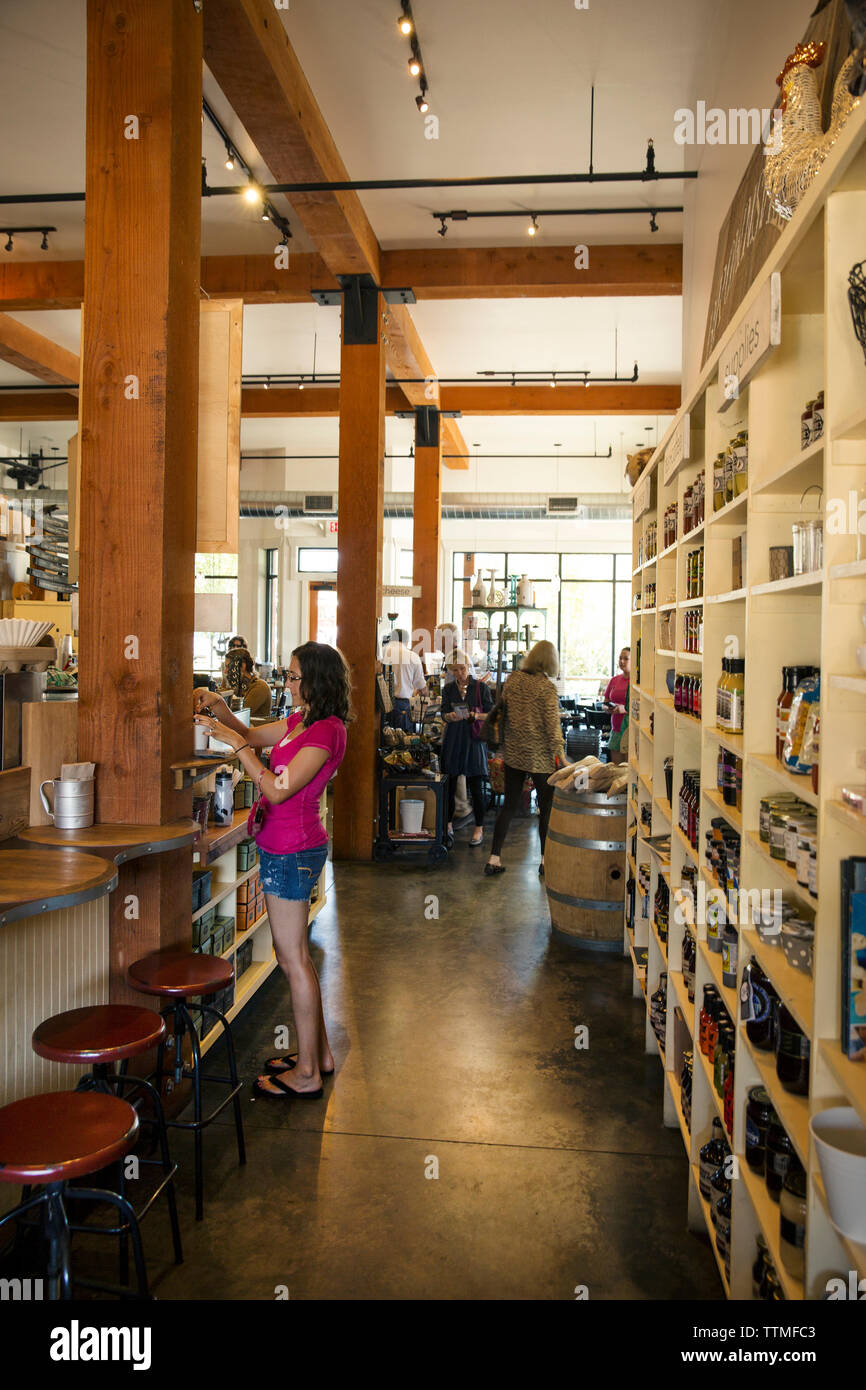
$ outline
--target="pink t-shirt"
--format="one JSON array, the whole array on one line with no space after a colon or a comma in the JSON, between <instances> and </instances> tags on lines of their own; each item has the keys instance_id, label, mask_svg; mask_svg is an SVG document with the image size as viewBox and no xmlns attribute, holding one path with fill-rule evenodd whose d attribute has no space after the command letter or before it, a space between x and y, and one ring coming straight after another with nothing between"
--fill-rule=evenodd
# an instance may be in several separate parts
<instances>
[{"instance_id":1,"label":"pink t-shirt","mask_svg":"<svg viewBox=\"0 0 866 1390\"><path fill-rule=\"evenodd\" d=\"M328 842L327 831L321 820L319 805L322 792L337 770L345 753L347 738L345 725L336 715L317 721L288 742L289 736L304 717L299 713L289 716L286 735L271 751L270 770L276 775L291 762L302 747L314 747L327 750L328 758L314 778L303 789L276 806L267 801L264 824L256 837L259 848L274 854L287 854L320 847Z\"/></svg>"},{"instance_id":2,"label":"pink t-shirt","mask_svg":"<svg viewBox=\"0 0 866 1390\"><path fill-rule=\"evenodd\" d=\"M629 684L629 677L621 673L610 679L604 693L604 699L615 704L624 704ZM611 721L613 733L619 732L624 721L624 714L617 712L613 712Z\"/></svg>"}]
</instances>

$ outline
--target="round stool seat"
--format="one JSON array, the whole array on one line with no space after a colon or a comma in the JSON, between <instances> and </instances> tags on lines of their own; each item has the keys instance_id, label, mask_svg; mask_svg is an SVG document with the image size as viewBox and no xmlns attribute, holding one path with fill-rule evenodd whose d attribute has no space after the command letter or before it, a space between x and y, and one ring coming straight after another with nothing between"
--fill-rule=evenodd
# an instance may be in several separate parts
<instances>
[{"instance_id":1,"label":"round stool seat","mask_svg":"<svg viewBox=\"0 0 866 1390\"><path fill-rule=\"evenodd\" d=\"M138 1118L132 1106L120 1097L92 1092L50 1092L18 1100L0 1109L0 1181L28 1184L62 1181L96 1172L125 1155L136 1141L139 1128Z\"/></svg>"},{"instance_id":2,"label":"round stool seat","mask_svg":"<svg viewBox=\"0 0 866 1390\"><path fill-rule=\"evenodd\" d=\"M234 975L233 964L219 957L195 953L179 949L165 949L141 958L129 967L127 978L130 985L141 992L158 996L183 997L197 996L220 992L230 984Z\"/></svg>"},{"instance_id":3,"label":"round stool seat","mask_svg":"<svg viewBox=\"0 0 866 1390\"><path fill-rule=\"evenodd\" d=\"M56 1062L77 1063L109 1063L144 1053L157 1045L165 1037L166 1024L158 1013L143 1006L129 1005L96 1005L71 1010L51 1017L39 1024L32 1036L32 1047L39 1056Z\"/></svg>"}]
</instances>

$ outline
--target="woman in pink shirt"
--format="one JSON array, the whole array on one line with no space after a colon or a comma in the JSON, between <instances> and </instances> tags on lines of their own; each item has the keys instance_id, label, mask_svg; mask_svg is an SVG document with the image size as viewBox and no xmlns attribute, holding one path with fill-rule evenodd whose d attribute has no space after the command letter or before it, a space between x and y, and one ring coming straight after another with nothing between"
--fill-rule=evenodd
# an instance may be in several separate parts
<instances>
[{"instance_id":1,"label":"woman in pink shirt","mask_svg":"<svg viewBox=\"0 0 866 1390\"><path fill-rule=\"evenodd\" d=\"M298 1057L275 1058L266 1064L267 1075L259 1078L254 1089L263 1096L316 1098L322 1096L322 1075L333 1073L334 1063L325 1028L318 977L309 955L307 935L310 896L327 860L328 835L320 815L321 794L338 769L346 750L346 726L351 717L349 672L338 649L310 641L292 652L287 678L292 694L294 710L287 719L249 729L233 716L223 701L205 689L195 691L196 722L232 747L263 798L264 820L256 835L260 856L261 876L277 960L289 983L298 1038ZM255 749L272 748L267 770L256 755ZM219 719L200 713L206 707L217 710Z\"/></svg>"},{"instance_id":2,"label":"woman in pink shirt","mask_svg":"<svg viewBox=\"0 0 866 1390\"><path fill-rule=\"evenodd\" d=\"M611 763L622 763L625 759L625 755L620 748L627 711L626 701L629 689L630 675L630 648L626 647L621 650L618 663L620 670L608 683L603 696L604 703L613 710L612 719L612 729L609 745L609 759Z\"/></svg>"}]
</instances>

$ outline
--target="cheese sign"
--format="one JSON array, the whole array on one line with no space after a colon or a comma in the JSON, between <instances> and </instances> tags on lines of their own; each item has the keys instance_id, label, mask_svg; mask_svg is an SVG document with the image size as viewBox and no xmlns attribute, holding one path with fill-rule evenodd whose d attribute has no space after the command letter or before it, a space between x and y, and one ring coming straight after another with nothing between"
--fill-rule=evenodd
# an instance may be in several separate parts
<instances>
[{"instance_id":1,"label":"cheese sign","mask_svg":"<svg viewBox=\"0 0 866 1390\"><path fill-rule=\"evenodd\" d=\"M719 361L717 410L721 412L727 410L740 395L750 379L773 349L780 345L781 337L781 274L775 271L765 283L757 299L725 342Z\"/></svg>"},{"instance_id":2,"label":"cheese sign","mask_svg":"<svg viewBox=\"0 0 866 1390\"><path fill-rule=\"evenodd\" d=\"M669 483L683 462L690 458L690 416L687 412L681 421L665 451L663 473L663 481L665 485Z\"/></svg>"},{"instance_id":3,"label":"cheese sign","mask_svg":"<svg viewBox=\"0 0 866 1390\"><path fill-rule=\"evenodd\" d=\"M638 482L634 494L634 519L636 520L643 516L645 512L649 509L651 501L651 475Z\"/></svg>"}]
</instances>

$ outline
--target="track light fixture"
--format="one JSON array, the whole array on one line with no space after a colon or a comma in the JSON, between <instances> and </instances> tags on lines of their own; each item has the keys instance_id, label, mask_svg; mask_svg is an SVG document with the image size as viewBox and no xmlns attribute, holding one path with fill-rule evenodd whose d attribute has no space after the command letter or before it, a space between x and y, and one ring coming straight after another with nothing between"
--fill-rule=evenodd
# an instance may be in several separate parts
<instances>
[{"instance_id":1,"label":"track light fixture","mask_svg":"<svg viewBox=\"0 0 866 1390\"><path fill-rule=\"evenodd\" d=\"M421 94L416 97L416 104L420 112L424 115L429 109L429 104L426 97L426 86L423 86Z\"/></svg>"},{"instance_id":2,"label":"track light fixture","mask_svg":"<svg viewBox=\"0 0 866 1390\"><path fill-rule=\"evenodd\" d=\"M650 231L654 233L658 231L658 224L656 218L656 210L652 209L650 215Z\"/></svg>"},{"instance_id":3,"label":"track light fixture","mask_svg":"<svg viewBox=\"0 0 866 1390\"><path fill-rule=\"evenodd\" d=\"M49 233L56 232L56 227L50 226L24 226L22 227L0 227L0 235L5 235L7 239L4 248L6 252L12 252L14 235L33 234L41 235L41 250L49 250L47 237Z\"/></svg>"},{"instance_id":4,"label":"track light fixture","mask_svg":"<svg viewBox=\"0 0 866 1390\"><path fill-rule=\"evenodd\" d=\"M258 203L262 204L261 220L272 224L281 234L280 245L285 246L292 235L288 221L275 208L265 195L265 191L255 181L251 168L235 148L229 135L205 99L202 104L203 118L206 116L218 134L224 146L226 158L223 166L229 171L239 169L246 175L248 182L241 190L233 189L232 193L240 191L245 201L252 206ZM203 157L202 162L202 195L207 196L218 190L208 188L206 162Z\"/></svg>"},{"instance_id":5,"label":"track light fixture","mask_svg":"<svg viewBox=\"0 0 866 1390\"><path fill-rule=\"evenodd\" d=\"M420 75L422 70L422 66L417 38L413 35L411 41L412 56L409 62L409 71L411 76L416 77Z\"/></svg>"},{"instance_id":6,"label":"track light fixture","mask_svg":"<svg viewBox=\"0 0 866 1390\"><path fill-rule=\"evenodd\" d=\"M243 193L244 200L251 205L262 201L262 194L255 184L250 180Z\"/></svg>"},{"instance_id":7,"label":"track light fixture","mask_svg":"<svg viewBox=\"0 0 866 1390\"><path fill-rule=\"evenodd\" d=\"M402 12L398 19L398 27L401 34L408 36L412 34L414 29L414 25L409 0L402 0Z\"/></svg>"},{"instance_id":8,"label":"track light fixture","mask_svg":"<svg viewBox=\"0 0 866 1390\"><path fill-rule=\"evenodd\" d=\"M538 222L537 217L534 213L531 217L531 223L527 230L527 234L531 237L536 236L538 231Z\"/></svg>"},{"instance_id":9,"label":"track light fixture","mask_svg":"<svg viewBox=\"0 0 866 1390\"><path fill-rule=\"evenodd\" d=\"M447 234L448 227L447 227L446 215L440 215L440 226L437 234L444 238Z\"/></svg>"},{"instance_id":10,"label":"track light fixture","mask_svg":"<svg viewBox=\"0 0 866 1390\"><path fill-rule=\"evenodd\" d=\"M543 209L531 215L531 221L526 233L532 238L538 234L540 217L612 217L637 215L650 217L650 231L655 232L659 230L657 216L661 213L681 214L684 210L683 205L668 205L661 207L649 208L645 206L613 207L596 206L592 207ZM507 218L525 218L525 211L504 210L478 211L454 210L446 212L435 212L431 214L440 224L439 234L444 236L448 222L484 218L502 219Z\"/></svg>"},{"instance_id":11,"label":"track light fixture","mask_svg":"<svg viewBox=\"0 0 866 1390\"><path fill-rule=\"evenodd\" d=\"M398 19L398 27L401 34L409 39L411 53L408 63L408 70L411 77L420 79L420 94L415 98L416 106L421 114L425 114L429 109L427 94L428 86L425 74L425 69L416 27L409 0L401 0L402 12Z\"/></svg>"}]
</instances>

